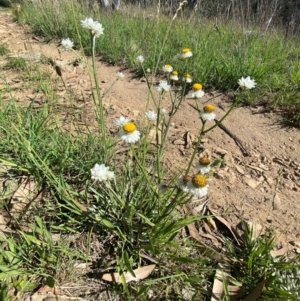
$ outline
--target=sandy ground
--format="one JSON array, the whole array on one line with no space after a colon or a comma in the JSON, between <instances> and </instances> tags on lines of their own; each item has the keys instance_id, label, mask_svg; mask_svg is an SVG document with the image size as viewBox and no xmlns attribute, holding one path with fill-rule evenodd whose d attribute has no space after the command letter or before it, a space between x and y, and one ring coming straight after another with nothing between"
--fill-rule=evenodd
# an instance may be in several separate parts
<instances>
[{"instance_id":1,"label":"sandy ground","mask_svg":"<svg viewBox=\"0 0 300 301\"><path fill-rule=\"evenodd\" d=\"M223 158L223 162L209 182L210 187L209 194L210 206L220 213L227 214L227 218L235 225L243 218L248 221L256 222L267 228L273 228L278 234L282 233L281 239L291 241L300 240L300 229L298 225L300 218L300 161L299 157L300 145L300 133L298 129L283 126L278 112L268 111L263 107L257 106L250 107L239 107L223 122L224 128L217 127L204 138L202 146L212 158ZM73 100L78 109L78 122L94 124L93 116L89 114L93 107L86 68L81 64L74 66L70 63L77 59L75 53L58 51L58 44L44 44L42 39L34 36L27 27L21 27L12 21L12 17L8 11L0 11L0 41L7 44L11 52L10 56L25 57L31 65L36 63L28 60L28 54L37 53L51 58L61 68L68 92L64 88L60 79L56 77L58 84L58 106L61 106L61 113L64 118L66 128L68 120L66 107L68 106L70 93L74 94ZM125 78L117 83L105 98L104 102L107 109L108 125L109 129L113 119L121 115L130 117L134 120L140 120L144 118L147 95L147 87L144 79L135 79L131 70L115 66L109 66L101 62L97 62L99 73L99 81L104 91L115 80L117 71L123 71ZM184 145L184 137L188 134L197 135L201 125L198 115L193 107L195 100L186 99L176 116L170 134L165 161L166 166L175 172L186 165L192 151ZM19 78L19 73L11 70L1 70L1 77L6 79L6 85L1 79L0 90L9 85L15 98L21 105L25 105L35 98L35 106L42 106L45 100L43 94L32 89L29 84ZM214 103L216 107L217 118L223 116L231 103L230 98L215 91L206 94L201 103ZM0 59L0 67L8 61L3 55ZM55 79L55 73L52 67L45 65L51 72ZM167 99L165 105L168 110Z\"/></svg>"}]
</instances>

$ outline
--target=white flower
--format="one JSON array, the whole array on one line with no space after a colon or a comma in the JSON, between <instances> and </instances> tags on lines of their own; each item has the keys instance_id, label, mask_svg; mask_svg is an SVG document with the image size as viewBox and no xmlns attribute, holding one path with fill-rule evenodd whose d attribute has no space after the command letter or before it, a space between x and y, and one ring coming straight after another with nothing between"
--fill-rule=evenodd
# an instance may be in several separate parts
<instances>
[{"instance_id":1,"label":"white flower","mask_svg":"<svg viewBox=\"0 0 300 301\"><path fill-rule=\"evenodd\" d=\"M165 109L161 109L161 114L165 115L167 112L167 110Z\"/></svg>"},{"instance_id":2,"label":"white flower","mask_svg":"<svg viewBox=\"0 0 300 301\"><path fill-rule=\"evenodd\" d=\"M86 19L81 21L82 27L87 29L90 30L93 36L98 37L103 34L104 29L100 23L96 21L95 21L91 18L86 18Z\"/></svg>"},{"instance_id":3,"label":"white flower","mask_svg":"<svg viewBox=\"0 0 300 301\"><path fill-rule=\"evenodd\" d=\"M150 73L151 71L150 67L149 69L148 67L146 70L147 73Z\"/></svg>"},{"instance_id":4,"label":"white flower","mask_svg":"<svg viewBox=\"0 0 300 301\"><path fill-rule=\"evenodd\" d=\"M200 112L200 118L204 121L211 121L215 119L216 115L214 112L215 108L214 105L210 104L206 104L208 105L204 106L203 111Z\"/></svg>"},{"instance_id":5,"label":"white flower","mask_svg":"<svg viewBox=\"0 0 300 301\"><path fill-rule=\"evenodd\" d=\"M113 121L113 122L117 127L121 127L127 123L131 121L131 119L123 116L120 116L119 118Z\"/></svg>"},{"instance_id":6,"label":"white flower","mask_svg":"<svg viewBox=\"0 0 300 301\"><path fill-rule=\"evenodd\" d=\"M136 130L136 128L135 124L131 122L127 122L127 123L123 125L119 133L120 139L127 143L136 143L140 138L140 131Z\"/></svg>"},{"instance_id":7,"label":"white flower","mask_svg":"<svg viewBox=\"0 0 300 301\"><path fill-rule=\"evenodd\" d=\"M200 198L205 196L208 192L208 187L206 180L204 176L199 174L194 176L193 176L191 180L187 183L188 191L190 193L194 195L195 197Z\"/></svg>"},{"instance_id":8,"label":"white flower","mask_svg":"<svg viewBox=\"0 0 300 301\"><path fill-rule=\"evenodd\" d=\"M160 81L160 83L158 87L157 86L157 91L160 92L166 91L166 92L170 91L170 87L171 89L170 85L168 85L167 81L163 80L164 81Z\"/></svg>"},{"instance_id":9,"label":"white flower","mask_svg":"<svg viewBox=\"0 0 300 301\"><path fill-rule=\"evenodd\" d=\"M178 73L177 71L173 71L171 77L170 75L170 79L174 81L178 81L179 80Z\"/></svg>"},{"instance_id":10,"label":"white flower","mask_svg":"<svg viewBox=\"0 0 300 301\"><path fill-rule=\"evenodd\" d=\"M242 88L251 89L255 87L256 85L255 81L248 76L249 77L244 78L243 76L241 79L239 79L238 83Z\"/></svg>"},{"instance_id":11,"label":"white flower","mask_svg":"<svg viewBox=\"0 0 300 301\"><path fill-rule=\"evenodd\" d=\"M142 64L144 61L144 57L141 55L139 55L136 59L136 63Z\"/></svg>"},{"instance_id":12,"label":"white flower","mask_svg":"<svg viewBox=\"0 0 300 301\"><path fill-rule=\"evenodd\" d=\"M182 78L183 81L187 83L191 83L192 82L192 78L190 74L186 74L186 76Z\"/></svg>"},{"instance_id":13,"label":"white flower","mask_svg":"<svg viewBox=\"0 0 300 301\"><path fill-rule=\"evenodd\" d=\"M184 59L192 57L193 55L189 48L184 48L181 53L180 56L181 59Z\"/></svg>"},{"instance_id":14,"label":"white flower","mask_svg":"<svg viewBox=\"0 0 300 301\"><path fill-rule=\"evenodd\" d=\"M192 178L188 175L184 176L182 176L178 179L177 186L184 192L189 192L189 189L187 185L188 181Z\"/></svg>"},{"instance_id":15,"label":"white flower","mask_svg":"<svg viewBox=\"0 0 300 301\"><path fill-rule=\"evenodd\" d=\"M64 50L68 51L69 50L73 48L74 44L69 38L65 38L67 39L63 39L61 42L62 47L63 45Z\"/></svg>"},{"instance_id":16,"label":"white flower","mask_svg":"<svg viewBox=\"0 0 300 301\"><path fill-rule=\"evenodd\" d=\"M200 116L203 121L211 121L215 119L216 115L215 113L210 113L200 112Z\"/></svg>"},{"instance_id":17,"label":"white flower","mask_svg":"<svg viewBox=\"0 0 300 301\"><path fill-rule=\"evenodd\" d=\"M185 48L181 50L183 51L182 52L178 54L173 58L176 60L180 59L182 60L192 57L193 55L189 48Z\"/></svg>"},{"instance_id":18,"label":"white flower","mask_svg":"<svg viewBox=\"0 0 300 301\"><path fill-rule=\"evenodd\" d=\"M173 71L173 67L171 65L167 64L162 67L163 72L170 73Z\"/></svg>"},{"instance_id":19,"label":"white flower","mask_svg":"<svg viewBox=\"0 0 300 301\"><path fill-rule=\"evenodd\" d=\"M199 83L195 83L194 85L193 83L192 90L189 91L188 94L191 98L202 98L205 94L203 90L202 89L202 85Z\"/></svg>"},{"instance_id":20,"label":"white flower","mask_svg":"<svg viewBox=\"0 0 300 301\"><path fill-rule=\"evenodd\" d=\"M188 93L188 94L191 98L195 98L199 99L197 98L202 98L205 94L203 90L193 91L195 90L190 90Z\"/></svg>"},{"instance_id":21,"label":"white flower","mask_svg":"<svg viewBox=\"0 0 300 301\"><path fill-rule=\"evenodd\" d=\"M103 181L114 179L114 172L110 171L109 172L109 167L107 167L103 164L99 165L100 164L95 164L95 165L91 170L91 178L96 180Z\"/></svg>"},{"instance_id":22,"label":"white flower","mask_svg":"<svg viewBox=\"0 0 300 301\"><path fill-rule=\"evenodd\" d=\"M152 121L155 121L157 118L157 114L152 110L148 110L150 111L146 112L146 114L145 114L148 119L148 120Z\"/></svg>"},{"instance_id":23,"label":"white flower","mask_svg":"<svg viewBox=\"0 0 300 301\"><path fill-rule=\"evenodd\" d=\"M87 29L91 30L94 23L93 19L91 18L86 18L85 20L81 20L81 23L82 27Z\"/></svg>"},{"instance_id":24,"label":"white flower","mask_svg":"<svg viewBox=\"0 0 300 301\"><path fill-rule=\"evenodd\" d=\"M125 76L122 72L118 72L117 75L118 80L119 79L123 79Z\"/></svg>"},{"instance_id":25,"label":"white flower","mask_svg":"<svg viewBox=\"0 0 300 301\"><path fill-rule=\"evenodd\" d=\"M196 162L196 167L200 172L201 174L205 174L209 172L210 172L211 168L210 163L210 159L207 157L201 157L197 163Z\"/></svg>"}]
</instances>

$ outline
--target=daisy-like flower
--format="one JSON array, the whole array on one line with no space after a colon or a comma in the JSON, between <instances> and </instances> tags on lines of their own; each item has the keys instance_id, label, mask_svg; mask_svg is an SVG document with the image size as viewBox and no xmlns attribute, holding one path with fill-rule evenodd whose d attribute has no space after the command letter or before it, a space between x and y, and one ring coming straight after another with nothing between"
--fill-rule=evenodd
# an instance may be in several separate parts
<instances>
[{"instance_id":1,"label":"daisy-like flower","mask_svg":"<svg viewBox=\"0 0 300 301\"><path fill-rule=\"evenodd\" d=\"M210 159L207 157L201 157L198 162L197 161L196 167L200 172L201 174L205 174L209 172L211 169L210 163L211 163Z\"/></svg>"},{"instance_id":2,"label":"daisy-like flower","mask_svg":"<svg viewBox=\"0 0 300 301\"><path fill-rule=\"evenodd\" d=\"M127 143L136 143L140 138L140 131L137 130L135 124L131 122L126 122L122 127L119 133L121 140L122 140Z\"/></svg>"},{"instance_id":3,"label":"daisy-like flower","mask_svg":"<svg viewBox=\"0 0 300 301\"><path fill-rule=\"evenodd\" d=\"M173 67L169 64L167 64L162 67L163 72L167 73L171 73L173 71Z\"/></svg>"},{"instance_id":4,"label":"daisy-like flower","mask_svg":"<svg viewBox=\"0 0 300 301\"><path fill-rule=\"evenodd\" d=\"M203 90L202 89L202 85L200 83L196 83L192 86L192 90L189 91L188 94L191 98L202 98L205 94Z\"/></svg>"},{"instance_id":5,"label":"daisy-like flower","mask_svg":"<svg viewBox=\"0 0 300 301\"><path fill-rule=\"evenodd\" d=\"M100 164L95 164L95 165L91 170L91 178L96 180L103 181L114 179L115 176L114 173L115 172L109 171L109 167L107 167L103 164L99 165Z\"/></svg>"},{"instance_id":6,"label":"daisy-like flower","mask_svg":"<svg viewBox=\"0 0 300 301\"><path fill-rule=\"evenodd\" d=\"M182 78L183 81L187 83L191 83L192 82L192 78L190 74L186 74L185 77Z\"/></svg>"},{"instance_id":7,"label":"daisy-like flower","mask_svg":"<svg viewBox=\"0 0 300 301\"><path fill-rule=\"evenodd\" d=\"M182 50L180 58L182 59L186 59L192 57L193 55L189 48L186 48L182 49Z\"/></svg>"},{"instance_id":8,"label":"daisy-like flower","mask_svg":"<svg viewBox=\"0 0 300 301\"><path fill-rule=\"evenodd\" d=\"M118 80L119 79L123 79L125 76L122 72L118 72L117 75Z\"/></svg>"},{"instance_id":9,"label":"daisy-like flower","mask_svg":"<svg viewBox=\"0 0 300 301\"><path fill-rule=\"evenodd\" d=\"M256 84L254 80L249 77L251 76L249 76L245 78L243 76L240 80L239 78L238 84L241 85L239 86L246 89L250 89L255 88Z\"/></svg>"},{"instance_id":10,"label":"daisy-like flower","mask_svg":"<svg viewBox=\"0 0 300 301\"><path fill-rule=\"evenodd\" d=\"M179 80L178 73L177 71L173 71L171 77L170 75L170 79L174 81L178 81Z\"/></svg>"},{"instance_id":11,"label":"daisy-like flower","mask_svg":"<svg viewBox=\"0 0 300 301\"><path fill-rule=\"evenodd\" d=\"M208 105L204 106L203 111L200 112L200 118L204 121L210 121L215 119L216 115L214 112L215 108L213 104L206 104Z\"/></svg>"},{"instance_id":12,"label":"daisy-like flower","mask_svg":"<svg viewBox=\"0 0 300 301\"><path fill-rule=\"evenodd\" d=\"M170 91L170 87L171 89L170 85L168 85L167 81L163 80L164 81L160 81L160 83L158 87L157 86L157 91L160 92L166 91L166 92Z\"/></svg>"},{"instance_id":13,"label":"daisy-like flower","mask_svg":"<svg viewBox=\"0 0 300 301\"><path fill-rule=\"evenodd\" d=\"M102 24L98 23L100 22L95 21L91 18L86 18L86 19L81 21L81 23L82 27L87 29L91 32L93 36L98 37L103 34L104 29L102 25Z\"/></svg>"},{"instance_id":14,"label":"daisy-like flower","mask_svg":"<svg viewBox=\"0 0 300 301\"><path fill-rule=\"evenodd\" d=\"M131 121L131 119L123 116L120 116L119 118L113 121L113 122L117 127L121 127L127 123Z\"/></svg>"},{"instance_id":15,"label":"daisy-like flower","mask_svg":"<svg viewBox=\"0 0 300 301\"><path fill-rule=\"evenodd\" d=\"M63 45L64 50L68 51L68 50L72 49L74 45L73 40L72 42L69 38L65 38L67 39L63 39L61 42L62 47Z\"/></svg>"},{"instance_id":16,"label":"daisy-like flower","mask_svg":"<svg viewBox=\"0 0 300 301\"><path fill-rule=\"evenodd\" d=\"M149 110L145 115L147 119L151 121L155 121L157 119L157 115L153 110Z\"/></svg>"},{"instance_id":17,"label":"daisy-like flower","mask_svg":"<svg viewBox=\"0 0 300 301\"><path fill-rule=\"evenodd\" d=\"M181 176L178 180L177 186L183 191L185 192L189 192L189 189L187 185L188 183L192 178L190 175L183 175L185 176Z\"/></svg>"},{"instance_id":18,"label":"daisy-like flower","mask_svg":"<svg viewBox=\"0 0 300 301\"><path fill-rule=\"evenodd\" d=\"M144 62L144 57L141 55L139 55L136 59L136 63L141 64Z\"/></svg>"},{"instance_id":19,"label":"daisy-like flower","mask_svg":"<svg viewBox=\"0 0 300 301\"><path fill-rule=\"evenodd\" d=\"M187 183L188 191L196 197L199 198L206 196L208 192L208 187L206 179L203 175L197 174L198 175L194 175L191 180Z\"/></svg>"}]
</instances>

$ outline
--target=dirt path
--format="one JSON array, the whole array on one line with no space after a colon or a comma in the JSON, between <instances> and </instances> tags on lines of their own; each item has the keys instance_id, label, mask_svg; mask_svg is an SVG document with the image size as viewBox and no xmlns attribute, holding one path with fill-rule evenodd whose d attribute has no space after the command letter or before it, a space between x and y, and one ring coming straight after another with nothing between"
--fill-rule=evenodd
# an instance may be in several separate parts
<instances>
[{"instance_id":1,"label":"dirt path","mask_svg":"<svg viewBox=\"0 0 300 301\"><path fill-rule=\"evenodd\" d=\"M293 128L282 127L279 122L279 116L271 112L265 112L264 107L239 107L225 120L223 129L217 128L205 138L203 146L213 158L223 157L222 166L209 181L210 189L210 205L221 213L231 214L229 218L233 223L237 223L242 217L249 221L258 222L266 228L270 227L275 229L277 233L286 233L281 237L290 240L300 240L300 229L297 225L300 221L300 131ZM41 38L34 37L27 28L21 27L12 21L12 17L8 11L0 11L0 41L7 44L13 56L26 57L26 53L39 53L51 58L61 67L66 85L74 95L74 102L82 110L77 114L83 121L94 123L88 113L92 108L87 73L83 65L75 66L67 64L77 59L73 52L59 52L56 44L44 44ZM124 70L125 79L117 83L105 99L110 121L121 114L136 119L141 119L144 115L144 109L147 97L147 89L145 81L133 79L130 70ZM186 100L175 118L175 124L170 134L166 163L174 172L178 172L178 168L184 167L190 156L191 149L185 149L184 145L178 144L187 132L196 135L201 123L195 111L192 107L194 100ZM44 95L38 91L34 91L26 81L20 80L19 73L11 70L1 70L1 76L5 78L7 83L11 87L13 95L20 104L29 103L31 99L35 98L35 105L42 105ZM203 102L213 102L217 108L217 118L223 115L231 103L225 95L215 92L204 97ZM115 78L120 68L108 66L99 62L98 67L101 86L106 89ZM58 104L62 106L62 112L67 100L67 95L61 82L58 91L59 98ZM0 67L7 63L7 58L2 56L0 60ZM0 89L5 89L5 84L1 79ZM49 66L44 68L53 68Z\"/></svg>"}]
</instances>

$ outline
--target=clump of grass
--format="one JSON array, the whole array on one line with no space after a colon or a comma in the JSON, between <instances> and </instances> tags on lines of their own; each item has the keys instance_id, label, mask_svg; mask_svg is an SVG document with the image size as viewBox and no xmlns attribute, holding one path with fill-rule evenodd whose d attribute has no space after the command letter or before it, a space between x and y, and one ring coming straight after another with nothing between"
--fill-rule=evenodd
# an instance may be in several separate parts
<instances>
[{"instance_id":1,"label":"clump of grass","mask_svg":"<svg viewBox=\"0 0 300 301\"><path fill-rule=\"evenodd\" d=\"M0 55L4 56L2 55L7 55L9 53L9 49L7 45L4 43L0 43Z\"/></svg>"},{"instance_id":2,"label":"clump of grass","mask_svg":"<svg viewBox=\"0 0 300 301\"><path fill-rule=\"evenodd\" d=\"M13 57L11 58L9 58L7 63L2 67L5 69L12 69L18 71L26 71L28 67L26 62L25 59L21 58L17 58Z\"/></svg>"}]
</instances>

